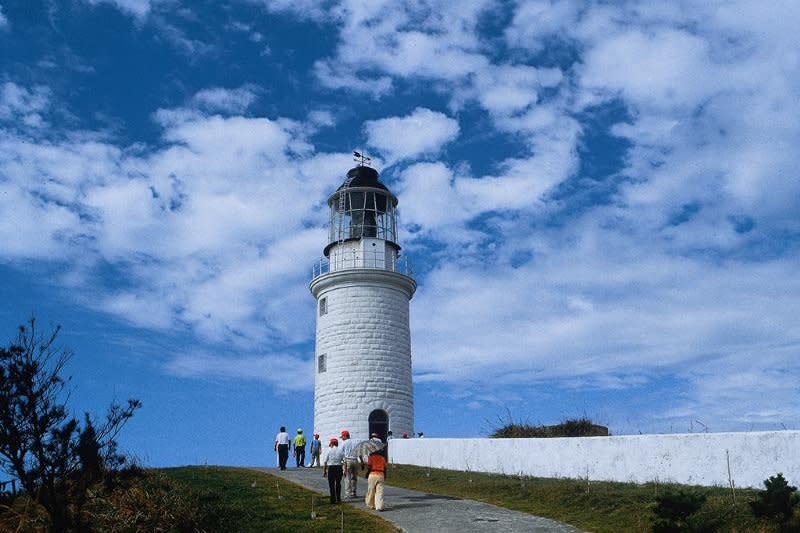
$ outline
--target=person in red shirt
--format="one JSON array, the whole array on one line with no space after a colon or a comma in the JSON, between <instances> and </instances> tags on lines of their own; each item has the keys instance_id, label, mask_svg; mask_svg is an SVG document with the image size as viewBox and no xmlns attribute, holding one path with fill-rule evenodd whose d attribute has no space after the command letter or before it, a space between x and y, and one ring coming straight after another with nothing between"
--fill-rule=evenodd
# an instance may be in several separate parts
<instances>
[{"instance_id":1,"label":"person in red shirt","mask_svg":"<svg viewBox=\"0 0 800 533\"><path fill-rule=\"evenodd\" d=\"M370 454L368 459L367 470L368 489L366 494L365 503L368 508L380 511L384 511L384 486L387 462L381 451L377 451Z\"/></svg>"}]
</instances>

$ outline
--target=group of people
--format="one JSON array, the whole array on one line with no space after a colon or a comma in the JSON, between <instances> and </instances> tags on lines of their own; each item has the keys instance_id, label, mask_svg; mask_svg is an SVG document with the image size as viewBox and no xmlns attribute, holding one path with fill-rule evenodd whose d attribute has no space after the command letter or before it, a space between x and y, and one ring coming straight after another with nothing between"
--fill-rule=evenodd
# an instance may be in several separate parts
<instances>
[{"instance_id":1,"label":"group of people","mask_svg":"<svg viewBox=\"0 0 800 533\"><path fill-rule=\"evenodd\" d=\"M298 428L296 436L292 439L286 431L285 427L281 425L279 433L275 436L274 449L277 453L278 457L278 463L280 470L285 470L288 461L289 453L293 447L296 465L298 468L305 467L305 453L307 442L302 428ZM319 434L314 434L310 446L310 451L311 463L308 467L320 466L320 457L322 448L322 444L319 438Z\"/></svg>"},{"instance_id":2,"label":"group of people","mask_svg":"<svg viewBox=\"0 0 800 533\"><path fill-rule=\"evenodd\" d=\"M351 499L357 498L357 484L359 472L363 469L367 480L367 491L365 501L368 508L380 511L384 510L384 500L383 496L387 462L383 452L384 444L379 435L374 432L365 446L360 446L355 440L351 439L349 431L343 429L339 438L333 437L329 440L327 451L322 454L322 444L319 438L319 434L315 434L310 447L311 463L308 467L320 466L320 459L322 455L323 476L328 480L331 504L341 503L342 497L342 481L345 481L345 497ZM305 454L306 440L302 429L298 427L296 435L292 440L283 425L275 439L274 448L278 455L278 462L281 470L285 470L290 449L293 446L297 468L305 467Z\"/></svg>"}]
</instances>

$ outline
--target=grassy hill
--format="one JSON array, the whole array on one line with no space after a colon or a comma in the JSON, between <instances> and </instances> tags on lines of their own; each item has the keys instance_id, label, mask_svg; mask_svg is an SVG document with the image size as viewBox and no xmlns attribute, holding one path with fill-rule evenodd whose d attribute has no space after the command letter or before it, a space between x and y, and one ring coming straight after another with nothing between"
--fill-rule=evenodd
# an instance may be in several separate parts
<instances>
[{"instance_id":1,"label":"grassy hill","mask_svg":"<svg viewBox=\"0 0 800 533\"><path fill-rule=\"evenodd\" d=\"M182 467L160 470L163 474L180 486L205 495L214 501L216 523L214 527L218 531L295 533L299 531L308 532L336 532L343 531L357 533L385 533L398 531L390 523L348 505L330 505L325 497L263 472L237 468L217 467ZM316 517L312 519L312 499Z\"/></svg>"},{"instance_id":2,"label":"grassy hill","mask_svg":"<svg viewBox=\"0 0 800 533\"><path fill-rule=\"evenodd\" d=\"M607 533L652 531L653 508L656 496L668 490L682 489L705 495L707 499L695 518L696 522L705 525L693 531L711 531L748 533L757 532L800 531L800 529L782 529L776 524L754 518L748 504L758 491L737 489L734 503L730 489L719 487L691 487L650 483L642 485L626 483L524 477L472 472L464 472L405 465L391 465L387 478L387 484L410 489L482 501L499 506L561 521L586 531Z\"/></svg>"}]
</instances>

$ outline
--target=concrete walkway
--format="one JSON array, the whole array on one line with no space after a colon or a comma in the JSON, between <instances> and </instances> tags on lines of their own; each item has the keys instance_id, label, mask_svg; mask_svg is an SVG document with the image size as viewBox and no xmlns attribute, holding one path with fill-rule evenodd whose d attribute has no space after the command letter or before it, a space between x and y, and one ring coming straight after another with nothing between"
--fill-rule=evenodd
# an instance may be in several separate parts
<instances>
[{"instance_id":1,"label":"concrete walkway","mask_svg":"<svg viewBox=\"0 0 800 533\"><path fill-rule=\"evenodd\" d=\"M409 490L386 485L385 492L386 509L382 512L368 511L363 501L367 482L361 477L358 482L359 498L346 501L358 508L376 515L394 524L403 531L408 533L453 532L479 532L483 533L508 532L575 533L579 531L571 526L552 520L498 507L485 503ZM325 495L327 501L328 489L327 479L323 478L321 468L310 469L292 468L282 471L276 468L259 468L259 469Z\"/></svg>"}]
</instances>

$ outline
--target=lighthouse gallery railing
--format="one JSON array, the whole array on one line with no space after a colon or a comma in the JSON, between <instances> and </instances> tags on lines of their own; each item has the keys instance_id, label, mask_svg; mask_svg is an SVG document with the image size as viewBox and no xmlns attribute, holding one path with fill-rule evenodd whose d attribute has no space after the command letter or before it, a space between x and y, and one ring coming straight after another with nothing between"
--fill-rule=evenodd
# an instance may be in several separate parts
<instances>
[{"instance_id":1,"label":"lighthouse gallery railing","mask_svg":"<svg viewBox=\"0 0 800 533\"><path fill-rule=\"evenodd\" d=\"M339 251L332 260L322 256L312 267L312 280L324 274L331 272L347 270L384 270L394 272L413 277L413 268L411 263L405 255L397 258L387 258L387 254L383 252L375 252L363 250Z\"/></svg>"}]
</instances>

